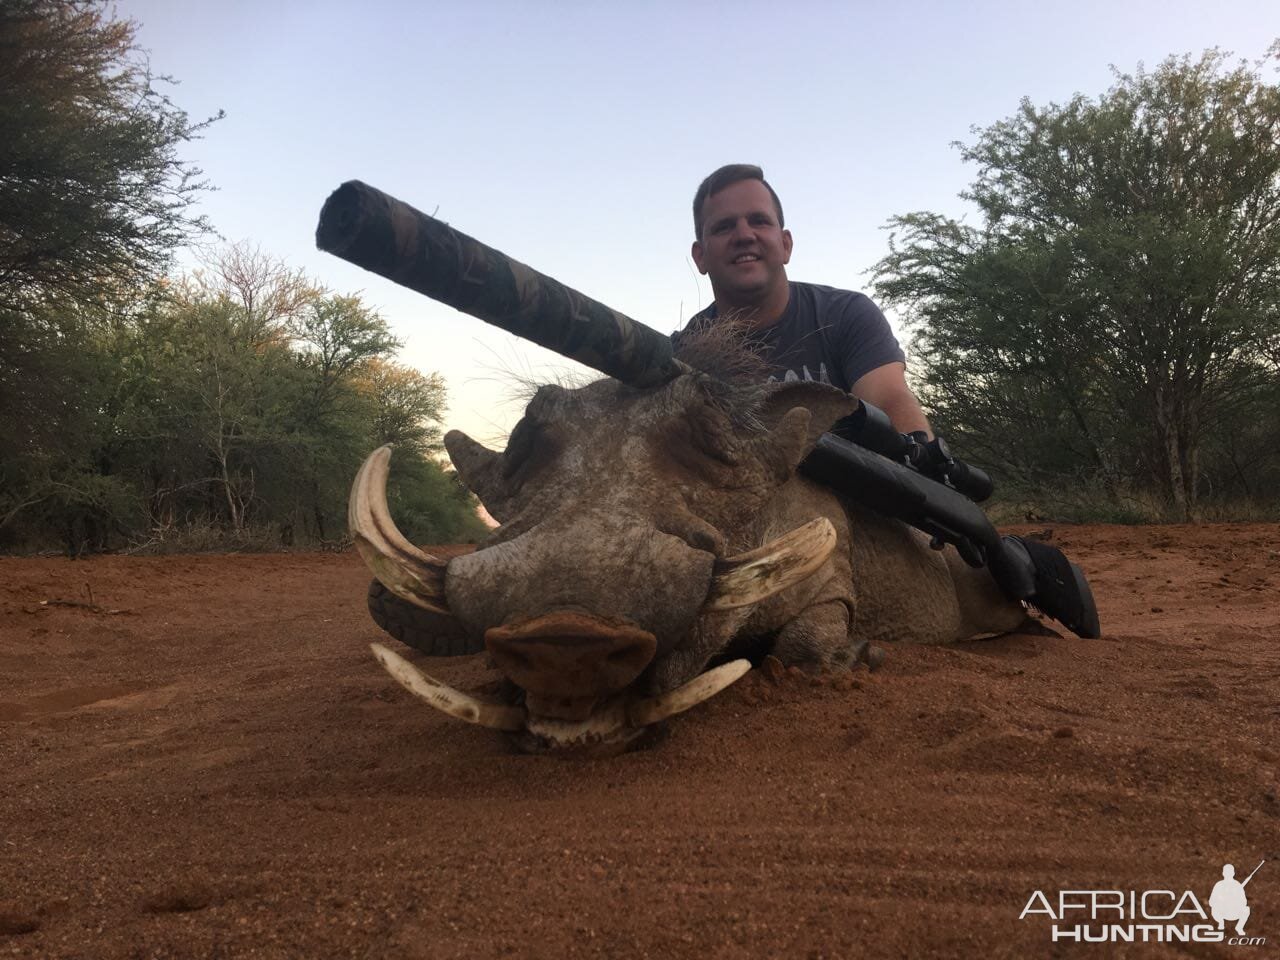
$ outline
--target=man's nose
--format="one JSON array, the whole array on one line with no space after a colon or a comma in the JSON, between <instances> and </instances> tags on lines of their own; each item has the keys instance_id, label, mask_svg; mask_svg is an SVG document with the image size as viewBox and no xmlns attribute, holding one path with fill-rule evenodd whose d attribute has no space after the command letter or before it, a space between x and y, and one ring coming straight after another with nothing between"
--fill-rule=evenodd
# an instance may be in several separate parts
<instances>
[{"instance_id":1,"label":"man's nose","mask_svg":"<svg viewBox=\"0 0 1280 960\"><path fill-rule=\"evenodd\" d=\"M735 224L732 236L732 239L736 242L750 241L754 239L754 231L750 225L745 219L741 219Z\"/></svg>"}]
</instances>

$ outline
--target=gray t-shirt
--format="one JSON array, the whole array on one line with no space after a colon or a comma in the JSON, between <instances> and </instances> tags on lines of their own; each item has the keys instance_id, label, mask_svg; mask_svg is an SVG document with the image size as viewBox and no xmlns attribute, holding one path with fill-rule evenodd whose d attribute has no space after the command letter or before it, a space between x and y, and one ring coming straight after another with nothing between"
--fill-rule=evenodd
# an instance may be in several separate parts
<instances>
[{"instance_id":1,"label":"gray t-shirt","mask_svg":"<svg viewBox=\"0 0 1280 960\"><path fill-rule=\"evenodd\" d=\"M771 368L771 378L778 380L812 380L831 384L848 392L854 383L865 374L888 363L905 361L905 357L882 312L865 294L820 285L791 281L788 304L778 322L760 331L756 339L763 347ZM715 318L718 312L714 303L692 317L684 330L696 329ZM672 336L678 341L680 332Z\"/></svg>"}]
</instances>

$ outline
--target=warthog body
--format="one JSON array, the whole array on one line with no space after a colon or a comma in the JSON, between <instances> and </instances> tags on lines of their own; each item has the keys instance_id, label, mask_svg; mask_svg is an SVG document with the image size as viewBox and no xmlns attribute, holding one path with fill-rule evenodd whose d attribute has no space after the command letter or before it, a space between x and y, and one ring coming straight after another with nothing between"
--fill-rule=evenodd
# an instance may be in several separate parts
<instances>
[{"instance_id":1,"label":"warthog body","mask_svg":"<svg viewBox=\"0 0 1280 960\"><path fill-rule=\"evenodd\" d=\"M810 383L766 384L762 362L733 339L732 324L682 338L677 357L668 338L363 183L350 180L327 199L316 231L319 248L599 370L610 378L576 389L540 388L500 454L455 431L444 439L459 473L502 526L475 552L444 563L411 546L396 529L385 504L387 448L371 454L353 484L349 519L357 547L386 589L420 609L397 628L400 635L428 653L484 648L511 682L512 703L486 703L434 680L379 644L374 652L400 683L453 716L517 733L528 749L630 743L639 731L714 694L750 667L744 657L771 652L785 663L821 669L848 667L867 641L941 642L1014 628L1024 619L1021 604L1003 598L986 571L966 568L952 551L937 553L912 529L874 515L800 475L796 469L824 432L857 403L836 388Z\"/></svg>"},{"instance_id":2,"label":"warthog body","mask_svg":"<svg viewBox=\"0 0 1280 960\"><path fill-rule=\"evenodd\" d=\"M848 669L866 641L937 643L1013 629L1026 617L1021 604L1004 599L985 570L969 569L952 550L934 551L921 533L870 512L805 478L796 469L821 434L857 404L836 388L814 383L765 383L750 354L713 334L687 338L681 358L692 371L658 387L637 388L607 378L576 389L547 385L537 390L503 452L490 451L456 430L444 440L461 477L502 526L473 553L450 560L432 599L441 633L465 632L523 693L525 718L570 733L559 740L576 740L603 710L682 687L719 660L772 653L785 663L818 669ZM794 530L815 530L815 517L830 521L828 541L815 534L798 549L807 556L773 563L792 572L742 568Z\"/></svg>"}]
</instances>

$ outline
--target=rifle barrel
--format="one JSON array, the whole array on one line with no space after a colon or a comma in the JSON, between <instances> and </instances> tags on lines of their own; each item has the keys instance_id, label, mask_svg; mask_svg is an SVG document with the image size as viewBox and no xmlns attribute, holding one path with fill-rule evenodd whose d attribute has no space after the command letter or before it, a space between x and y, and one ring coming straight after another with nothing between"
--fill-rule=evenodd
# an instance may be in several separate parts
<instances>
[{"instance_id":1,"label":"rifle barrel","mask_svg":"<svg viewBox=\"0 0 1280 960\"><path fill-rule=\"evenodd\" d=\"M315 235L318 248L636 387L648 387L667 382L686 369L673 358L670 338L586 296L366 184L353 180L342 184L324 203Z\"/></svg>"}]
</instances>

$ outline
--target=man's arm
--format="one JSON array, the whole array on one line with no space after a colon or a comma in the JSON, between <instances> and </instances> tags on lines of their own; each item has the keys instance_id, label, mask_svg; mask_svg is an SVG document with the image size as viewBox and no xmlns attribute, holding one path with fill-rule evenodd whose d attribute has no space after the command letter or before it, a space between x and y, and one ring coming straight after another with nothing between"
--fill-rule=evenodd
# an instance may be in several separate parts
<instances>
[{"instance_id":1,"label":"man's arm","mask_svg":"<svg viewBox=\"0 0 1280 960\"><path fill-rule=\"evenodd\" d=\"M852 385L851 393L856 397L883 410L899 432L925 431L932 439L933 433L926 417L917 399L905 381L905 364L897 362L892 362L873 369L862 376Z\"/></svg>"}]
</instances>

